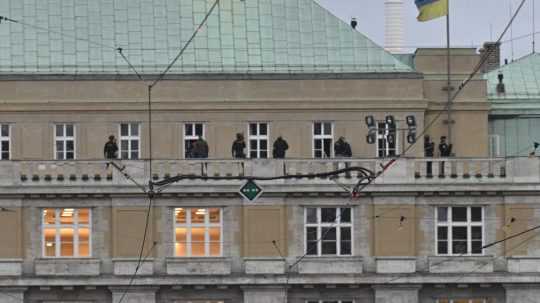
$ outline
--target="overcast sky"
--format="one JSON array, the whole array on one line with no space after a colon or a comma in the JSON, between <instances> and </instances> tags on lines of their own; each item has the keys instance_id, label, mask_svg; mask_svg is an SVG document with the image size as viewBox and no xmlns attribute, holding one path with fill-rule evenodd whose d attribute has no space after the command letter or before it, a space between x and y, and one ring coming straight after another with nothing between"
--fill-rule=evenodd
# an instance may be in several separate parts
<instances>
[{"instance_id":1,"label":"overcast sky","mask_svg":"<svg viewBox=\"0 0 540 303\"><path fill-rule=\"evenodd\" d=\"M453 46L478 46L489 40L496 40L510 19L510 5L515 10L522 0L450 0L451 20L451 42ZM356 17L359 23L358 29L380 45L384 45L384 0L315 0L335 15L348 22L351 17ZM413 0L404 0L405 4L406 33L405 38L408 47L429 46L446 46L445 25L445 18L423 23L416 21L417 10ZM532 35L532 15L533 0L527 0L513 26L513 37L517 38L524 35ZM531 36L515 40L513 44L515 59L532 52L532 37ZM503 58L512 59L512 43L507 42L502 44L503 50ZM540 0L536 0L536 32L540 31ZM540 53L540 34L536 34L536 51ZM510 31L502 40L509 40L511 36Z\"/></svg>"}]
</instances>

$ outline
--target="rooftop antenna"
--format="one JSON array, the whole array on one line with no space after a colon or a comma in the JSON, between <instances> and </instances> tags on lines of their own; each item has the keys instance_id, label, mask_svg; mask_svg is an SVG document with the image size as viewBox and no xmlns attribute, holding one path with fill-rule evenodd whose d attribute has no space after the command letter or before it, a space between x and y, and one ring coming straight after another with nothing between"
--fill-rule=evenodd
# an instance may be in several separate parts
<instances>
[{"instance_id":1,"label":"rooftop antenna","mask_svg":"<svg viewBox=\"0 0 540 303\"><path fill-rule=\"evenodd\" d=\"M511 45L511 61L514 61L514 47L513 30L513 23L510 27L510 33L511 37L510 41ZM510 1L509 6L509 15L511 19L512 17L512 4Z\"/></svg>"},{"instance_id":2,"label":"rooftop antenna","mask_svg":"<svg viewBox=\"0 0 540 303\"><path fill-rule=\"evenodd\" d=\"M534 54L536 51L536 32L535 17L536 13L535 8L535 1L537 0L532 0L532 53Z\"/></svg>"}]
</instances>

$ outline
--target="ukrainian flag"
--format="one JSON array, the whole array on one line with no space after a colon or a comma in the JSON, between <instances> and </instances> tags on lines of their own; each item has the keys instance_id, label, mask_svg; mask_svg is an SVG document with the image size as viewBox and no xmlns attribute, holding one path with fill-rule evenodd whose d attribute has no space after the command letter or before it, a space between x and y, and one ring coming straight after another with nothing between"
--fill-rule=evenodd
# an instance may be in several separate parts
<instances>
[{"instance_id":1,"label":"ukrainian flag","mask_svg":"<svg viewBox=\"0 0 540 303\"><path fill-rule=\"evenodd\" d=\"M427 21L448 15L448 0L415 0L415 3L418 8L419 12L417 19L422 22Z\"/></svg>"}]
</instances>

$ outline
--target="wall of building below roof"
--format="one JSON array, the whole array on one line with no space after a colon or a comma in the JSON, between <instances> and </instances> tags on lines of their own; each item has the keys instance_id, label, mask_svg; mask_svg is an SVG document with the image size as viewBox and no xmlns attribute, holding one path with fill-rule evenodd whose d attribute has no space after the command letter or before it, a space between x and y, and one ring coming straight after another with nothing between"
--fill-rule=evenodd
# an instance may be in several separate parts
<instances>
[{"instance_id":1,"label":"wall of building below roof","mask_svg":"<svg viewBox=\"0 0 540 303\"><path fill-rule=\"evenodd\" d=\"M491 147L494 156L507 157L513 157L526 156L533 151L534 142L540 142L540 117L522 117L500 118L493 116L489 122L489 133L492 138L490 140Z\"/></svg>"}]
</instances>

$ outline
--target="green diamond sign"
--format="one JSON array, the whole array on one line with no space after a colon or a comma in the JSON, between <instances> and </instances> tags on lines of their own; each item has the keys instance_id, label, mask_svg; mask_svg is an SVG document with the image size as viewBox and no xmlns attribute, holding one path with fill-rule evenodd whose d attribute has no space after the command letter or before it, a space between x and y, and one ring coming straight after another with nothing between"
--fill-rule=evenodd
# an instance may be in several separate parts
<instances>
[{"instance_id":1,"label":"green diamond sign","mask_svg":"<svg viewBox=\"0 0 540 303\"><path fill-rule=\"evenodd\" d=\"M240 189L239 191L240 195L244 197L246 199L253 202L254 201L261 195L263 191L261 187L260 187L252 180L248 180Z\"/></svg>"}]
</instances>

